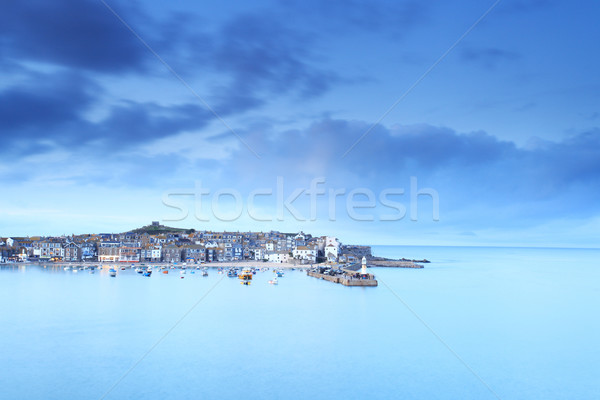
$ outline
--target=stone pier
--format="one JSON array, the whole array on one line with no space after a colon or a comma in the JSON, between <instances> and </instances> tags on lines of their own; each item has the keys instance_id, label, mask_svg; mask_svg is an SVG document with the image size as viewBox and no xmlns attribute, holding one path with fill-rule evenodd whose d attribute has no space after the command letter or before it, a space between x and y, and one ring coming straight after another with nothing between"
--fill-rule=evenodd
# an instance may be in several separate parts
<instances>
[{"instance_id":1,"label":"stone pier","mask_svg":"<svg viewBox=\"0 0 600 400\"><path fill-rule=\"evenodd\" d=\"M356 286L373 287L378 286L378 283L372 274L369 279L353 278L349 276L345 275L336 275L332 276L312 271L307 271L307 275L313 277L344 285L345 286Z\"/></svg>"}]
</instances>

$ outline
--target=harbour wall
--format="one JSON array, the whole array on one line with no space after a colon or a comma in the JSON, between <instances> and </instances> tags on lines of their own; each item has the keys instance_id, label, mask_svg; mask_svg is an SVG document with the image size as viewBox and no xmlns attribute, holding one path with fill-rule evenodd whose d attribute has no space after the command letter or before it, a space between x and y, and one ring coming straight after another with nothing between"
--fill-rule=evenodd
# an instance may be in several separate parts
<instances>
[{"instance_id":1,"label":"harbour wall","mask_svg":"<svg viewBox=\"0 0 600 400\"><path fill-rule=\"evenodd\" d=\"M379 285L376 279L363 279L351 278L344 276L334 276L323 274L317 272L311 271L307 271L307 275L313 277L344 285L345 286L353 286L374 287Z\"/></svg>"}]
</instances>

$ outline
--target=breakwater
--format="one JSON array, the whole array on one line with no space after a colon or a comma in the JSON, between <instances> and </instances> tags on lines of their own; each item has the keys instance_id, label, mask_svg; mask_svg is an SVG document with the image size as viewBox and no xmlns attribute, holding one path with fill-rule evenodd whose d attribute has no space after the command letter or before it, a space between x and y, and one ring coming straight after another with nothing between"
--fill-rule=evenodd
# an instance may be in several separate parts
<instances>
[{"instance_id":1,"label":"breakwater","mask_svg":"<svg viewBox=\"0 0 600 400\"><path fill-rule=\"evenodd\" d=\"M358 286L373 287L378 286L378 283L374 276L370 275L370 279L358 278L351 275L332 275L324 274L314 271L307 271L307 275L313 277L344 285L345 286Z\"/></svg>"},{"instance_id":2,"label":"breakwater","mask_svg":"<svg viewBox=\"0 0 600 400\"><path fill-rule=\"evenodd\" d=\"M408 261L402 260L390 260L374 259L369 260L369 265L378 267L401 268L424 268L424 266L414 261L406 260Z\"/></svg>"}]
</instances>

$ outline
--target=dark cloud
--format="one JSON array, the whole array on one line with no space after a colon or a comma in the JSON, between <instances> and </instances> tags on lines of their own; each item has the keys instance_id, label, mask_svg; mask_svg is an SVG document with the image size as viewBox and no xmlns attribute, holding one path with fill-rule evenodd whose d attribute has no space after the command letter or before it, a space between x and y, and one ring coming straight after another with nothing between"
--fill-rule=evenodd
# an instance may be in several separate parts
<instances>
[{"instance_id":1,"label":"dark cloud","mask_svg":"<svg viewBox=\"0 0 600 400\"><path fill-rule=\"evenodd\" d=\"M539 142L534 146L523 148L510 141L501 140L484 132L459 133L451 129L425 125L404 126L389 128L378 126L365 137L347 157L341 158L346 149L371 126L367 122L325 119L302 130L292 130L278 133L264 128L244 133L249 144L261 149L261 160L256 160L242 149L223 168L231 172L224 176L234 176L250 185L273 180L280 174L291 184L307 185L313 177L324 176L330 184L370 188L377 191L387 187L407 187L409 176L417 176L422 185L436 188L444 198L447 209L462 210L469 207L490 210L510 210L511 215L546 218L550 214L566 216L592 215L600 206L590 201L600 195L600 129L589 130L557 142Z\"/></svg>"},{"instance_id":2,"label":"dark cloud","mask_svg":"<svg viewBox=\"0 0 600 400\"><path fill-rule=\"evenodd\" d=\"M19 85L13 85L0 92L0 120L2 124L0 135L5 139L18 133L20 138L38 135L37 130L41 133L46 134L56 128L79 121L81 115L94 101L93 91L97 92L98 88L90 81L78 74L68 73L58 73L49 75L36 74L31 76Z\"/></svg>"},{"instance_id":3,"label":"dark cloud","mask_svg":"<svg viewBox=\"0 0 600 400\"><path fill-rule=\"evenodd\" d=\"M323 93L339 80L336 73L314 67L310 61L312 54L310 50L311 39L281 24L275 20L269 20L261 16L248 14L234 18L222 27L215 37L214 44L214 53L208 57L216 71L228 74L230 82L228 86L219 88L220 101L215 105L216 111L236 105L243 109L261 104L264 98L272 94L291 94L297 97L312 97Z\"/></svg>"},{"instance_id":4,"label":"dark cloud","mask_svg":"<svg viewBox=\"0 0 600 400\"><path fill-rule=\"evenodd\" d=\"M143 103L127 102L126 104L112 107L107 118L91 126L90 131L96 134L87 140L104 142L108 145L118 145L121 149L147 144L155 139L167 137L189 130L202 128L212 118L212 114L199 105L195 104L185 104L169 106L163 106L153 103Z\"/></svg>"},{"instance_id":5,"label":"dark cloud","mask_svg":"<svg viewBox=\"0 0 600 400\"><path fill-rule=\"evenodd\" d=\"M51 2L30 2L8 1L0 15L0 60L9 76L32 75L27 83L19 82L0 90L0 99L4 105L0 111L3 123L1 136L9 138L6 143L22 150L39 151L46 149L48 140L54 145L70 146L93 143L110 144L117 140L124 146L170 136L185 130L202 128L214 116L211 111L192 104L163 107L150 100L146 102L119 102L106 104L100 82L107 75L122 77L124 73L150 76L163 67L135 36L100 1L78 0L58 0ZM136 4L114 1L109 4L128 23L183 77L204 72L213 77L209 92L204 95L212 109L224 118L257 108L281 96L303 99L321 95L342 79L335 73L315 66L311 39L272 18L269 14L255 13L232 16L212 30L198 27L198 16L175 14L150 19ZM85 117L92 106L109 115L100 122L89 122ZM35 66L35 74L30 68L31 61Z\"/></svg>"},{"instance_id":6,"label":"dark cloud","mask_svg":"<svg viewBox=\"0 0 600 400\"><path fill-rule=\"evenodd\" d=\"M0 17L0 33L4 49L2 56L27 61L37 61L86 70L106 72L119 72L141 68L148 56L148 52L117 18L100 1L78 0L28 1L10 0L3 2ZM142 17L142 13L138 9L131 13L127 12L127 7L116 7L130 22Z\"/></svg>"},{"instance_id":7,"label":"dark cloud","mask_svg":"<svg viewBox=\"0 0 600 400\"><path fill-rule=\"evenodd\" d=\"M147 144L156 139L170 136L189 130L202 128L214 117L210 112L197 103L180 104L165 106L150 102L125 102L110 107L105 118L93 121L86 116L97 103L96 98L100 90L97 85L77 74L65 73L54 73L50 74L40 74L18 85L14 85L0 93L0 119L2 123L0 130L0 137L3 142L0 152L16 157L25 153L34 154L49 151L58 148L76 150L91 146L91 151L98 153L109 151L118 152L129 150L133 147Z\"/></svg>"}]
</instances>

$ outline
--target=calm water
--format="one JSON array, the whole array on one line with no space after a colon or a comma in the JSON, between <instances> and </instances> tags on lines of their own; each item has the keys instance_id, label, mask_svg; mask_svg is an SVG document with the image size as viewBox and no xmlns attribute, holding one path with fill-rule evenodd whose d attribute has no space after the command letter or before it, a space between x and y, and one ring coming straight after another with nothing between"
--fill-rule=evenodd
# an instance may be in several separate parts
<instances>
[{"instance_id":1,"label":"calm water","mask_svg":"<svg viewBox=\"0 0 600 400\"><path fill-rule=\"evenodd\" d=\"M258 273L250 288L211 269L209 278L188 274L183 280L175 273L146 278L131 271L119 272L118 278L110 278L106 272L92 274L42 266L1 267L0 281L0 399L99 399L112 388L105 399L267 399L496 399L470 368L502 399L597 399L600 392L600 250L375 246L376 255L428 259L435 261L421 270L395 269L373 269L381 284L376 288L349 288L307 277L300 271L288 272L277 287L267 284L272 272Z\"/></svg>"}]
</instances>

